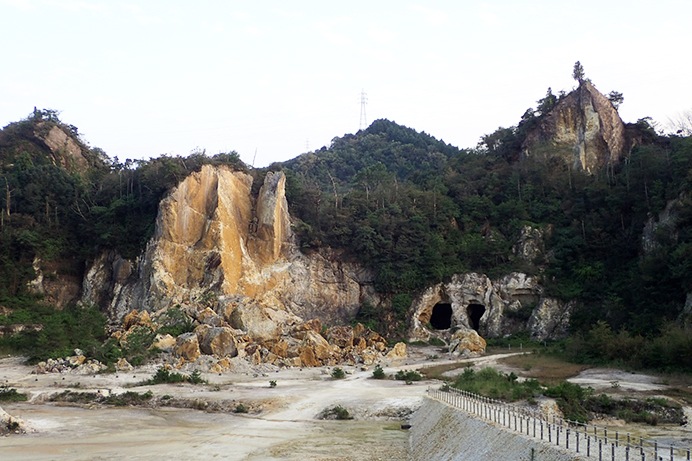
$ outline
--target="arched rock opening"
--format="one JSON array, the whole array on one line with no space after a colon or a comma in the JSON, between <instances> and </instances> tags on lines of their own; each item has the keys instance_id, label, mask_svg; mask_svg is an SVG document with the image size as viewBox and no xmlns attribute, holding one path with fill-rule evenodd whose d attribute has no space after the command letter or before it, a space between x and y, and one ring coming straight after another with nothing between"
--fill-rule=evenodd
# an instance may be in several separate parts
<instances>
[{"instance_id":1,"label":"arched rock opening","mask_svg":"<svg viewBox=\"0 0 692 461\"><path fill-rule=\"evenodd\" d=\"M485 306L481 304L476 304L472 303L467 306L467 312L471 328L477 331L479 330L480 322L481 317L482 317L486 310Z\"/></svg>"},{"instance_id":2,"label":"arched rock opening","mask_svg":"<svg viewBox=\"0 0 692 461\"><path fill-rule=\"evenodd\" d=\"M445 330L451 328L452 318L452 308L450 303L438 303L433 307L430 319L430 324L434 329L439 330Z\"/></svg>"}]
</instances>

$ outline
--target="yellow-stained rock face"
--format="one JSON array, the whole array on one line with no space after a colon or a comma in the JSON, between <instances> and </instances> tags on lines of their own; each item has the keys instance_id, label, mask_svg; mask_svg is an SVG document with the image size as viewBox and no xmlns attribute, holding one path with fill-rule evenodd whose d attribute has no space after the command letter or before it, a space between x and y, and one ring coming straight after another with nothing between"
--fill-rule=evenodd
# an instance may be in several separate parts
<instances>
[{"instance_id":1,"label":"yellow-stained rock face","mask_svg":"<svg viewBox=\"0 0 692 461\"><path fill-rule=\"evenodd\" d=\"M126 330L139 325L152 326L148 312L159 313L176 306L197 324L195 332L181 335L172 343L173 338L157 338L158 348L172 351L180 360L180 365L195 361L202 354L228 358L238 356L254 363L300 364L304 366L328 365L353 354L354 345L360 353L368 347L379 356L386 351L386 340L361 326L332 328L329 341L320 334L324 324L337 325L350 321L364 302L379 303L373 288L373 274L356 265L342 261L339 254L331 252L304 254L298 248L292 230L285 193L286 176L280 172L268 172L258 194L253 197L252 176L222 166L206 165L182 181L160 204L154 237L137 263L126 261L111 252L96 259L84 280L84 301L98 303L115 319L122 320Z\"/></svg>"}]
</instances>

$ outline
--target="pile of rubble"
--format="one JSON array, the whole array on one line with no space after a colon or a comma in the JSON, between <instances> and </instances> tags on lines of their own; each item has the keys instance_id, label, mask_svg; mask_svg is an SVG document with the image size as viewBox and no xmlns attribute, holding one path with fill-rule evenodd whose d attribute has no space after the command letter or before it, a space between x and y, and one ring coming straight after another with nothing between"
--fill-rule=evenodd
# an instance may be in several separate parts
<instances>
[{"instance_id":1,"label":"pile of rubble","mask_svg":"<svg viewBox=\"0 0 692 461\"><path fill-rule=\"evenodd\" d=\"M55 359L50 359L38 363L34 371L35 374L54 373L70 373L86 375L98 373L104 371L107 367L102 363L96 360L91 359L87 359L83 352L79 349L75 349L73 356Z\"/></svg>"},{"instance_id":2,"label":"pile of rubble","mask_svg":"<svg viewBox=\"0 0 692 461\"><path fill-rule=\"evenodd\" d=\"M404 343L398 343L390 349L385 338L361 324L353 326L337 326L326 328L316 319L300 323L284 324L277 335L261 339L252 337L243 330L231 327L225 319L209 308L198 311L188 310L187 314L192 314L194 329L175 337L169 334L157 334L150 347L173 356L179 368L188 363L202 362L209 363L208 357L212 357L217 361L210 371L227 371L233 368L231 359L244 359L254 365L267 364L283 367L305 367L330 366L340 364L358 364L371 365L383 359L396 360L406 357L406 347ZM157 313L153 317L146 311L139 312L135 310L127 314L123 320L122 329L112 335L122 345L126 345L128 340L135 332L145 328L155 333L159 328Z\"/></svg>"}]
</instances>

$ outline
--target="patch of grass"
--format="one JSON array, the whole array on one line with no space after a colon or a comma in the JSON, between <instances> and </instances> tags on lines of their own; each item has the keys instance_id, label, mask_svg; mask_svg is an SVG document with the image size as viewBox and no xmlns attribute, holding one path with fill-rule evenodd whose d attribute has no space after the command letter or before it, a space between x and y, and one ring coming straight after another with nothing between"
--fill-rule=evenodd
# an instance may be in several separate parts
<instances>
[{"instance_id":1,"label":"patch of grass","mask_svg":"<svg viewBox=\"0 0 692 461\"><path fill-rule=\"evenodd\" d=\"M428 342L428 344L432 346L436 346L441 347L446 346L446 344L442 339L435 337L431 337Z\"/></svg>"},{"instance_id":2,"label":"patch of grass","mask_svg":"<svg viewBox=\"0 0 692 461\"><path fill-rule=\"evenodd\" d=\"M184 383L186 382L192 384L207 384L207 381L201 377L201 373L197 370L193 371L190 375L186 375L172 371L164 367L160 367L150 379L143 382L142 384L147 385L167 384Z\"/></svg>"},{"instance_id":3,"label":"patch of grass","mask_svg":"<svg viewBox=\"0 0 692 461\"><path fill-rule=\"evenodd\" d=\"M28 398L26 394L20 393L15 389L4 385L0 387L0 402L18 402L27 401Z\"/></svg>"},{"instance_id":4,"label":"patch of grass","mask_svg":"<svg viewBox=\"0 0 692 461\"><path fill-rule=\"evenodd\" d=\"M52 402L65 402L82 404L93 403L100 403L105 405L124 406L132 405L133 406L140 406L153 399L153 394L150 390L144 393L129 391L122 394L112 394L108 396L103 396L102 394L90 392L74 392L68 390L53 396L49 399Z\"/></svg>"},{"instance_id":5,"label":"patch of grass","mask_svg":"<svg viewBox=\"0 0 692 461\"><path fill-rule=\"evenodd\" d=\"M513 401L535 397L541 394L541 387L538 381L532 379L520 382L514 374L506 374L490 368L485 368L477 372L470 367L465 369L463 373L457 377L454 382L453 387L477 394L496 399L500 399L508 401Z\"/></svg>"},{"instance_id":6,"label":"patch of grass","mask_svg":"<svg viewBox=\"0 0 692 461\"><path fill-rule=\"evenodd\" d=\"M528 353L502 358L497 362L523 370L522 375L539 380L545 384L557 384L569 378L576 376L581 372L589 368L587 365L571 363L559 357L551 355L539 353Z\"/></svg>"},{"instance_id":7,"label":"patch of grass","mask_svg":"<svg viewBox=\"0 0 692 461\"><path fill-rule=\"evenodd\" d=\"M153 398L153 394L150 390L144 393L140 393L131 391L124 392L126 393L116 395L112 394L104 398L100 402L108 405L121 406L126 406L130 405L135 406L139 406Z\"/></svg>"}]
</instances>

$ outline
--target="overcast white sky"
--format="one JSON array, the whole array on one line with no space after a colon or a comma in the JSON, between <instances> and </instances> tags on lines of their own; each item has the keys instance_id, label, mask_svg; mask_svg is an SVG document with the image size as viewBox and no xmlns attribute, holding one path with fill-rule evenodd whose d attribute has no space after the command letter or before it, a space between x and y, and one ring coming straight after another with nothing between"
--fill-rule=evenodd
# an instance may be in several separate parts
<instances>
[{"instance_id":1,"label":"overcast white sky","mask_svg":"<svg viewBox=\"0 0 692 461\"><path fill-rule=\"evenodd\" d=\"M244 161L262 166L329 145L332 138L359 130L361 89L367 93L367 122L384 117L462 147L475 147L481 135L518 123L520 116L552 87L554 92L573 89L572 67L580 59L587 75L604 94L614 89L625 94L620 116L628 123L649 115L661 123L692 106L692 60L688 59L692 35L692 3L688 0L473 1L457 0L241 1L121 0L0 0L0 126L22 119L36 107L60 110L62 121L77 126L87 142L119 158L149 158L163 154L186 155L198 147L212 154L236 150Z\"/></svg>"}]
</instances>

